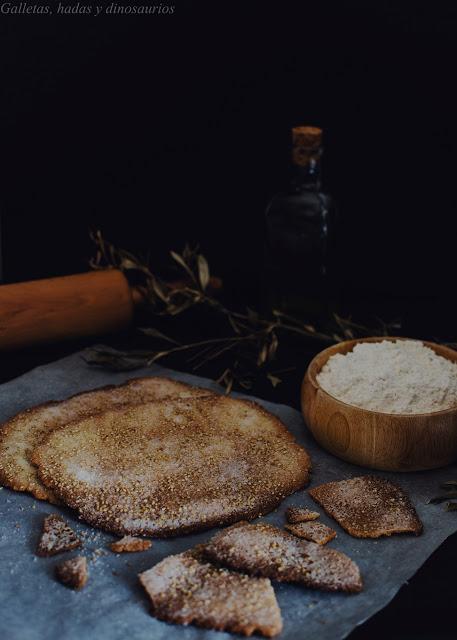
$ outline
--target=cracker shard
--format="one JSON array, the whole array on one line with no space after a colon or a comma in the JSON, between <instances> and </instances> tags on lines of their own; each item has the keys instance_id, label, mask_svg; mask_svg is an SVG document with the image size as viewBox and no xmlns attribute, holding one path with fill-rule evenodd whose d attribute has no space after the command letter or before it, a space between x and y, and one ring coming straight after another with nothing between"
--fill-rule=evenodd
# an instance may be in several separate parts
<instances>
[{"instance_id":1,"label":"cracker shard","mask_svg":"<svg viewBox=\"0 0 457 640\"><path fill-rule=\"evenodd\" d=\"M239 523L216 534L204 547L206 556L211 560L230 568L245 572L251 575L266 577L280 581L300 583L306 587L331 591L359 592L362 588L362 581L358 567L351 559L341 552L323 547L315 543L302 540L274 526L264 523L255 524Z\"/></svg>"},{"instance_id":2,"label":"cracker shard","mask_svg":"<svg viewBox=\"0 0 457 640\"><path fill-rule=\"evenodd\" d=\"M55 573L58 580L63 584L74 589L79 590L84 587L88 579L88 571L86 558L81 556L76 557L61 563L56 566Z\"/></svg>"},{"instance_id":3,"label":"cracker shard","mask_svg":"<svg viewBox=\"0 0 457 640\"><path fill-rule=\"evenodd\" d=\"M361 476L352 479L327 483L314 488L309 491L312 498L352 536L362 538L375 538L400 533L412 533L418 536L422 531L422 524L406 493L397 485L383 478L376 476Z\"/></svg>"},{"instance_id":4,"label":"cracker shard","mask_svg":"<svg viewBox=\"0 0 457 640\"><path fill-rule=\"evenodd\" d=\"M55 514L51 514L44 519L43 526L43 531L37 549L36 555L44 557L51 556L72 550L81 546L81 541L76 534L61 516Z\"/></svg>"},{"instance_id":5,"label":"cracker shard","mask_svg":"<svg viewBox=\"0 0 457 640\"><path fill-rule=\"evenodd\" d=\"M288 507L286 511L286 518L288 523L293 524L310 521L314 520L319 518L320 514L316 512L303 507Z\"/></svg>"},{"instance_id":6,"label":"cracker shard","mask_svg":"<svg viewBox=\"0 0 457 640\"><path fill-rule=\"evenodd\" d=\"M38 466L39 476L65 504L77 510L80 518L92 525L120 535L163 537L182 534L253 518L272 510L288 495L303 487L309 481L310 458L278 418L255 403L213 394L205 397L159 401L118 408L77 421L51 433L45 443L34 451L33 460Z\"/></svg>"},{"instance_id":7,"label":"cracker shard","mask_svg":"<svg viewBox=\"0 0 457 640\"><path fill-rule=\"evenodd\" d=\"M326 544L336 537L336 533L333 529L322 523L308 521L310 522L301 522L294 524L285 525L286 530L296 536L316 543L322 545Z\"/></svg>"},{"instance_id":8,"label":"cracker shard","mask_svg":"<svg viewBox=\"0 0 457 640\"><path fill-rule=\"evenodd\" d=\"M204 560L198 552L192 550L176 555L169 556L147 571L140 574L139 578L151 601L153 615L158 619L173 623L185 625L189 624L221 631L228 631L249 636L256 632L268 637L276 636L282 629L281 613L270 580L263 578L254 578L227 570L215 567Z\"/></svg>"},{"instance_id":9,"label":"cracker shard","mask_svg":"<svg viewBox=\"0 0 457 640\"><path fill-rule=\"evenodd\" d=\"M127 535L119 540L114 542L109 545L111 550L116 553L133 552L138 552L143 551L149 549L152 545L151 541Z\"/></svg>"}]
</instances>

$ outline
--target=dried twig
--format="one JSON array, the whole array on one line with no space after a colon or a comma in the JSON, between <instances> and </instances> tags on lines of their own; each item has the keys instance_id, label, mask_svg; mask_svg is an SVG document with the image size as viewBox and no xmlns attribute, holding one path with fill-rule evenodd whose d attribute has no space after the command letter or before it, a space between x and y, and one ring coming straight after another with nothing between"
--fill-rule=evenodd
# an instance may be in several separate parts
<instances>
[{"instance_id":1,"label":"dried twig","mask_svg":"<svg viewBox=\"0 0 457 640\"><path fill-rule=\"evenodd\" d=\"M99 230L91 234L96 247L96 253L90 264L93 269L120 268L127 276L133 275L150 314L159 317L174 317L198 306L206 308L217 314L227 322L228 335L184 344L151 326L139 328L143 334L164 344L161 349L124 352L105 348L94 348L85 355L87 363L117 370L125 370L148 366L168 356L182 352L189 352L190 356L188 360L197 369L230 353L234 364L222 371L218 380L229 392L235 382L245 389L250 388L257 373L263 371L274 388L282 379L268 368L276 357L281 341L281 336L294 336L325 345L363 335L386 335L392 326L380 323L380 329L370 329L334 314L335 332L327 333L318 330L311 324L290 316L279 310L273 310L270 318L261 317L255 310L247 308L245 313L228 309L210 291L210 284L216 280L211 277L209 265L204 256L187 245L181 254L171 251L170 255L182 278L174 283L167 282L154 273L147 262L129 252L115 247L104 238Z\"/></svg>"},{"instance_id":2,"label":"dried twig","mask_svg":"<svg viewBox=\"0 0 457 640\"><path fill-rule=\"evenodd\" d=\"M457 511L457 502L451 502L451 500L457 498L457 480L450 480L440 484L440 488L445 490L445 494L438 495L426 501L429 504L440 504L446 501L445 510L448 511Z\"/></svg>"}]
</instances>

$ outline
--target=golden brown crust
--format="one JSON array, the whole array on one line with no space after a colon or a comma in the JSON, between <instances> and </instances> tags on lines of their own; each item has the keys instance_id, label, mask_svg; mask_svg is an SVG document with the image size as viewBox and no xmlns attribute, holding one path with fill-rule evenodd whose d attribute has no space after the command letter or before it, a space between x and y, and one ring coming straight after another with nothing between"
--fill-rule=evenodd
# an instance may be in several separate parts
<instances>
[{"instance_id":1,"label":"golden brown crust","mask_svg":"<svg viewBox=\"0 0 457 640\"><path fill-rule=\"evenodd\" d=\"M306 508L292 506L287 508L286 513L286 518L288 523L293 524L315 520L321 516L318 512L310 510Z\"/></svg>"},{"instance_id":2,"label":"golden brown crust","mask_svg":"<svg viewBox=\"0 0 457 640\"><path fill-rule=\"evenodd\" d=\"M326 548L312 542L301 540L285 531L266 523L250 524L241 522L218 533L204 546L203 552L210 561L251 575L266 577L280 581L298 583L310 588L332 591L359 592L362 588L362 580L357 565L346 555L333 549Z\"/></svg>"},{"instance_id":3,"label":"golden brown crust","mask_svg":"<svg viewBox=\"0 0 457 640\"><path fill-rule=\"evenodd\" d=\"M63 401L51 401L25 410L10 419L0 427L0 483L16 491L28 491L37 498L58 504L57 496L40 481L31 460L34 448L42 443L49 433L75 420L84 418L117 405L125 406L127 404L159 399L173 395L207 395L211 392L166 378L156 377L143 377L130 380L120 385L110 385L77 394Z\"/></svg>"},{"instance_id":4,"label":"golden brown crust","mask_svg":"<svg viewBox=\"0 0 457 640\"><path fill-rule=\"evenodd\" d=\"M307 521L309 522L301 522L294 524L285 525L285 529L296 536L321 545L327 544L330 541L336 537L336 532L325 524L317 522Z\"/></svg>"},{"instance_id":5,"label":"golden brown crust","mask_svg":"<svg viewBox=\"0 0 457 640\"><path fill-rule=\"evenodd\" d=\"M152 546L152 542L149 540L139 538L131 536L125 536L119 540L109 544L111 550L116 553L140 552L148 549Z\"/></svg>"},{"instance_id":6,"label":"golden brown crust","mask_svg":"<svg viewBox=\"0 0 457 640\"><path fill-rule=\"evenodd\" d=\"M61 516L54 514L46 516L43 522L43 529L36 553L36 555L43 557L51 556L72 550L81 546L81 541L76 534Z\"/></svg>"},{"instance_id":7,"label":"golden brown crust","mask_svg":"<svg viewBox=\"0 0 457 640\"><path fill-rule=\"evenodd\" d=\"M222 631L228 631L249 636L256 632L268 637L276 636L282 629L281 614L269 579L253 578L224 569L218 568L202 560L199 552L188 551L181 554L167 557L149 570L139 575L140 582L150 598L152 613L158 619L177 624L193 624L200 627Z\"/></svg>"},{"instance_id":8,"label":"golden brown crust","mask_svg":"<svg viewBox=\"0 0 457 640\"><path fill-rule=\"evenodd\" d=\"M82 589L88 581L88 570L86 557L81 556L74 557L57 565L55 569L56 578L63 584L68 587L78 590Z\"/></svg>"},{"instance_id":9,"label":"golden brown crust","mask_svg":"<svg viewBox=\"0 0 457 640\"><path fill-rule=\"evenodd\" d=\"M422 531L422 524L406 493L398 485L378 476L362 476L356 478L324 484L309 490L311 497L352 536L362 538L375 538L400 533L412 533L418 536Z\"/></svg>"},{"instance_id":10,"label":"golden brown crust","mask_svg":"<svg viewBox=\"0 0 457 640\"><path fill-rule=\"evenodd\" d=\"M78 510L81 518L93 525L115 533L166 537L232 523L242 518L252 519L273 509L289 494L303 487L309 480L310 458L278 419L253 402L213 395L195 399L163 401L122 408L75 423L51 434L45 444L35 450L33 458L42 481L53 490L64 503Z\"/></svg>"},{"instance_id":11,"label":"golden brown crust","mask_svg":"<svg viewBox=\"0 0 457 640\"><path fill-rule=\"evenodd\" d=\"M38 499L45 500L53 504L58 504L58 500L53 493L39 482L31 483L29 481L28 475L24 474L22 467L30 467L33 476L34 470L28 462L27 457L28 449L23 445L17 453L16 448L9 443L9 439L14 438L16 429L21 427L23 422L27 421L31 423L48 409L57 405L58 401L51 401L27 409L14 416L0 426L0 484L17 491L28 491ZM16 456L20 456L18 463Z\"/></svg>"}]
</instances>

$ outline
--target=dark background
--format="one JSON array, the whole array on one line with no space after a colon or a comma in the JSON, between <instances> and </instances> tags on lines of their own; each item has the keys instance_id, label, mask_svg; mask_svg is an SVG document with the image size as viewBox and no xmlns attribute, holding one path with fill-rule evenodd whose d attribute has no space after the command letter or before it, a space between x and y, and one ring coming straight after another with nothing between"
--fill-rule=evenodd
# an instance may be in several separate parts
<instances>
[{"instance_id":1,"label":"dark background","mask_svg":"<svg viewBox=\"0 0 457 640\"><path fill-rule=\"evenodd\" d=\"M86 232L91 225L101 227L112 240L128 248L151 252L154 267L159 269L169 248L180 249L186 240L198 241L214 269L241 289L255 290L263 230L263 213L267 200L287 179L290 127L302 123L318 124L325 129L325 185L339 203L342 224L338 235L340 290L347 307L364 305L379 316L403 315L410 335L453 337L456 316L452 303L455 277L456 199L454 183L457 137L455 83L457 4L450 2L338 2L177 2L173 16L1 16L1 154L4 162L0 190L5 278L10 281L85 270L90 249Z\"/></svg>"},{"instance_id":2,"label":"dark background","mask_svg":"<svg viewBox=\"0 0 457 640\"><path fill-rule=\"evenodd\" d=\"M4 277L7 282L85 271L91 250L87 229L100 227L116 244L151 255L152 266L160 271L170 248L181 249L185 241L197 242L238 302L255 305L263 234L263 212L269 197L284 184L288 172L290 126L311 123L325 128L324 183L339 203L339 289L342 308L359 316L402 317L406 335L456 340L455 286L456 206L455 178L457 134L455 86L457 42L457 4L453 2L416 3L399 0L373 3L358 1L194 1L173 1L175 14L159 16L0 16L0 186L0 209ZM455 638L453 609L455 541L448 541L392 604L350 637ZM21 366L31 363L22 353Z\"/></svg>"}]
</instances>

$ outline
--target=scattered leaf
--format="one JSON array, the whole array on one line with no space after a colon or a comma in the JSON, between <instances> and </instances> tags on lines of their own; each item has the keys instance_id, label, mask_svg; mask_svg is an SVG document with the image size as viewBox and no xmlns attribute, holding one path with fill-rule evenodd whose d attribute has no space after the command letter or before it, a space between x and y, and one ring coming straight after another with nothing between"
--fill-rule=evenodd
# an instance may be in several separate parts
<instances>
[{"instance_id":1,"label":"scattered leaf","mask_svg":"<svg viewBox=\"0 0 457 640\"><path fill-rule=\"evenodd\" d=\"M265 364L268 354L268 345L264 343L260 350L257 359L257 366L260 367Z\"/></svg>"},{"instance_id":2,"label":"scattered leaf","mask_svg":"<svg viewBox=\"0 0 457 640\"><path fill-rule=\"evenodd\" d=\"M160 284L158 280L154 277L151 277L150 281L150 285L155 294L159 297L158 298L164 302L167 302L167 295L164 289Z\"/></svg>"},{"instance_id":3,"label":"scattered leaf","mask_svg":"<svg viewBox=\"0 0 457 640\"><path fill-rule=\"evenodd\" d=\"M305 330L310 332L311 333L316 333L316 331L315 327L309 324L305 324L303 327Z\"/></svg>"},{"instance_id":4,"label":"scattered leaf","mask_svg":"<svg viewBox=\"0 0 457 640\"><path fill-rule=\"evenodd\" d=\"M206 259L203 255L199 254L197 257L198 272L199 276L199 280L202 290L205 291L209 283L210 279L210 273L208 263Z\"/></svg>"},{"instance_id":5,"label":"scattered leaf","mask_svg":"<svg viewBox=\"0 0 457 640\"><path fill-rule=\"evenodd\" d=\"M274 389L275 388L283 381L280 378L274 375L269 373L267 376L268 379L271 383Z\"/></svg>"},{"instance_id":6,"label":"scattered leaf","mask_svg":"<svg viewBox=\"0 0 457 640\"><path fill-rule=\"evenodd\" d=\"M270 344L268 348L268 360L271 360L270 361L274 359L278 348L279 342L276 334L272 332L271 336L271 340Z\"/></svg>"},{"instance_id":7,"label":"scattered leaf","mask_svg":"<svg viewBox=\"0 0 457 640\"><path fill-rule=\"evenodd\" d=\"M120 266L122 270L126 270L137 269L138 265L130 259L126 258L125 257L120 264Z\"/></svg>"},{"instance_id":8,"label":"scattered leaf","mask_svg":"<svg viewBox=\"0 0 457 640\"><path fill-rule=\"evenodd\" d=\"M170 254L175 261L184 269L191 279L195 282L196 280L195 276L193 272L185 261L182 256L173 251L170 251Z\"/></svg>"}]
</instances>

